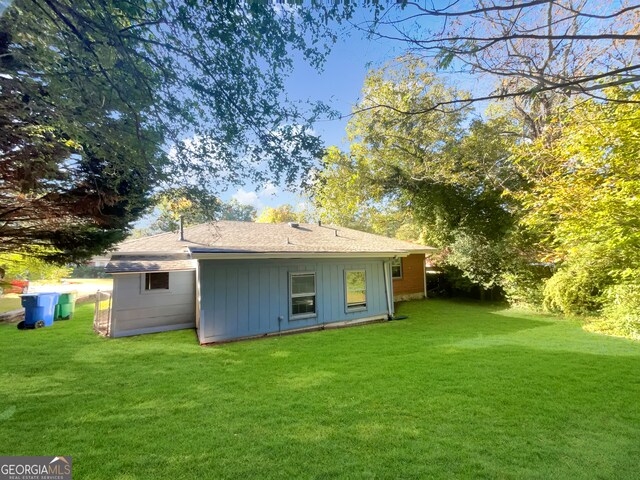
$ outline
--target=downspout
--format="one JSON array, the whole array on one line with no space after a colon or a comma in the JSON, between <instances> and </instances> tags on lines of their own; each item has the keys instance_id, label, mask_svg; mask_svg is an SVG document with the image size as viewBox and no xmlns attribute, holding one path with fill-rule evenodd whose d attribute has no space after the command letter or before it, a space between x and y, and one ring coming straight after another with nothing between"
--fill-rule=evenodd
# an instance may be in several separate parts
<instances>
[{"instance_id":1,"label":"downspout","mask_svg":"<svg viewBox=\"0 0 640 480\"><path fill-rule=\"evenodd\" d=\"M204 334L204 330L202 324L203 319L201 305L201 291L200 284L201 280L200 265L200 261L196 259L196 272L195 270L196 281L195 298L196 304L196 331L198 339L200 344L204 343L203 338Z\"/></svg>"},{"instance_id":2,"label":"downspout","mask_svg":"<svg viewBox=\"0 0 640 480\"><path fill-rule=\"evenodd\" d=\"M424 292L424 299L426 299L428 298L427 293L427 283L426 264L426 254L425 257L423 264L423 272Z\"/></svg>"},{"instance_id":3,"label":"downspout","mask_svg":"<svg viewBox=\"0 0 640 480\"><path fill-rule=\"evenodd\" d=\"M393 318L394 313L393 300L391 288L392 288L389 281L390 277L389 271L391 262L388 261L383 262L384 275L385 291L388 315L390 320Z\"/></svg>"}]
</instances>

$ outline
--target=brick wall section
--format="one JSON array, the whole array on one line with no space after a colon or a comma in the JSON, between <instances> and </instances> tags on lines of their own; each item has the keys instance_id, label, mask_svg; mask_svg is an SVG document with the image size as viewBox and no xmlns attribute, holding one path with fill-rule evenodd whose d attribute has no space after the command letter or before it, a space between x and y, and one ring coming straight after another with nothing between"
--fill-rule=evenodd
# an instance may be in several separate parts
<instances>
[{"instance_id":1,"label":"brick wall section","mask_svg":"<svg viewBox=\"0 0 640 480\"><path fill-rule=\"evenodd\" d=\"M402 259L402 279L393 279L393 287L394 297L402 295L424 293L425 269L425 254L412 254Z\"/></svg>"}]
</instances>

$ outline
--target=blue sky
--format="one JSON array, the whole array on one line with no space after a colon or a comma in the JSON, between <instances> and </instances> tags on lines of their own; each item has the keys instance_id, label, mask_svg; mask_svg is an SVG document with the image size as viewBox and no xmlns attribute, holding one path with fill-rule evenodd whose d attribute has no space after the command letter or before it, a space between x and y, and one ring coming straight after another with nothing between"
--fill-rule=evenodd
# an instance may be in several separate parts
<instances>
[{"instance_id":1,"label":"blue sky","mask_svg":"<svg viewBox=\"0 0 640 480\"><path fill-rule=\"evenodd\" d=\"M406 52L406 44L390 40L369 39L363 32L350 25L344 25L338 29L338 39L329 52L322 70L318 71L308 65L301 57L294 57L294 69L286 80L286 94L292 100L322 101L343 115L350 114L353 105L357 103L367 73L372 69L381 67L385 63ZM241 203L253 205L259 212L266 207L274 207L287 203L299 209L309 200L298 193L288 190L285 184L273 183L260 187L250 183L244 185L232 186L219 194L223 201L228 201L233 198ZM348 118L319 121L314 126L315 132L321 137L326 146L337 145L344 149L348 149L345 130ZM477 94L483 89L485 94L489 84L484 80L474 77L462 75L446 75L448 82L452 85L472 91ZM357 22L371 18L371 14L365 10L356 11L353 21ZM145 227L154 220L156 214L152 213L137 222L137 227Z\"/></svg>"},{"instance_id":2,"label":"blue sky","mask_svg":"<svg viewBox=\"0 0 640 480\"><path fill-rule=\"evenodd\" d=\"M342 114L350 113L352 106L358 101L364 80L369 70L380 66L405 52L406 45L397 41L368 39L363 33L351 26L345 26L339 35L338 41L331 50L322 71L318 72L301 60L296 61L294 70L288 79L286 85L287 95L294 100L318 100L323 101ZM234 198L240 202L254 205L259 210L288 203L295 206L305 202L304 197L286 190L286 184L270 184L264 189L257 189L253 184L247 184L237 188L231 188L221 196L224 201ZM318 122L314 126L315 132L321 136L327 146L337 145L344 149L349 148L344 135L348 119L336 119ZM485 94L492 83L477 77L460 74L446 78L452 85L472 91L477 94L481 91ZM360 12L362 19L366 16L367 12Z\"/></svg>"},{"instance_id":3,"label":"blue sky","mask_svg":"<svg viewBox=\"0 0 640 480\"><path fill-rule=\"evenodd\" d=\"M322 71L318 72L301 60L297 60L293 71L286 83L287 95L294 100L318 100L323 101L342 114L348 114L359 98L364 80L369 69L379 67L385 62L402 53L401 45L391 42L369 40L359 31L345 27L337 42L330 51ZM274 207L286 203L297 205L305 200L301 195L286 191L286 186L281 184L270 184L264 189L257 189L250 183L237 188L232 188L221 197L224 201L234 198L243 203L250 203L260 210L268 206ZM345 130L347 119L336 119L317 122L314 127L315 132L323 139L326 145L338 145L346 149Z\"/></svg>"}]
</instances>

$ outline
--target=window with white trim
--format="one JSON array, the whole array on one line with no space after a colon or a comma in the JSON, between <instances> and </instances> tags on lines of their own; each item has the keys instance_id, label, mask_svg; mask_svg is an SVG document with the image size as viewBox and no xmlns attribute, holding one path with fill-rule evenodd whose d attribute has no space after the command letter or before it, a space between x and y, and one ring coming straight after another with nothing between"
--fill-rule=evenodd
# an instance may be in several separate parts
<instances>
[{"instance_id":1,"label":"window with white trim","mask_svg":"<svg viewBox=\"0 0 640 480\"><path fill-rule=\"evenodd\" d=\"M403 274L402 269L402 258L397 258L392 260L391 264L391 268L392 278L395 279L401 279Z\"/></svg>"},{"instance_id":2,"label":"window with white trim","mask_svg":"<svg viewBox=\"0 0 640 480\"><path fill-rule=\"evenodd\" d=\"M367 306L366 279L366 274L365 270L345 270L345 288L346 310L349 311L365 310Z\"/></svg>"},{"instance_id":3,"label":"window with white trim","mask_svg":"<svg viewBox=\"0 0 640 480\"><path fill-rule=\"evenodd\" d=\"M315 272L305 272L301 273L290 273L290 300L291 314L290 318L295 319L307 318L316 316L316 277Z\"/></svg>"},{"instance_id":4,"label":"window with white trim","mask_svg":"<svg viewBox=\"0 0 640 480\"><path fill-rule=\"evenodd\" d=\"M169 290L169 272L153 272L151 273L145 273L145 291L160 290Z\"/></svg>"}]
</instances>

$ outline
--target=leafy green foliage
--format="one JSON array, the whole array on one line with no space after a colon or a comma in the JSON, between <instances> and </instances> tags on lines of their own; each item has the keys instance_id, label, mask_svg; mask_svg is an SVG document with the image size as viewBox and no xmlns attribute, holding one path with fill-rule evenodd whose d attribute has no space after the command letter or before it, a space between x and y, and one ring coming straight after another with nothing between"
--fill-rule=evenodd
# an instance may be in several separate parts
<instances>
[{"instance_id":1,"label":"leafy green foliage","mask_svg":"<svg viewBox=\"0 0 640 480\"><path fill-rule=\"evenodd\" d=\"M155 197L156 209L160 211L158 217L150 227L151 231L169 232L175 231L179 228L180 218L182 218L184 226L212 222L216 219L221 208L221 202L216 196L212 195L205 190L199 187L181 187L164 191Z\"/></svg>"},{"instance_id":2,"label":"leafy green foliage","mask_svg":"<svg viewBox=\"0 0 640 480\"><path fill-rule=\"evenodd\" d=\"M601 306L600 297L602 290L602 275L593 275L598 273L595 268L583 265L576 266L572 265L560 269L545 282L543 306L550 311L571 314L587 314L597 312Z\"/></svg>"},{"instance_id":3,"label":"leafy green foliage","mask_svg":"<svg viewBox=\"0 0 640 480\"><path fill-rule=\"evenodd\" d=\"M470 234L463 231L454 233L454 241L449 245L450 253L446 259L448 263L458 268L472 283L480 286L484 289L490 289L498 285L501 278L501 272L506 252L504 246L498 242L491 243L485 238L477 234Z\"/></svg>"},{"instance_id":4,"label":"leafy green foliage","mask_svg":"<svg viewBox=\"0 0 640 480\"><path fill-rule=\"evenodd\" d=\"M154 146L160 138L153 129L136 121L136 112L148 109L151 101L140 94L140 88L124 74L117 80L128 87L128 98L121 98L104 78L97 74L94 59L80 44L71 42L47 16L36 15L35 8L16 1L0 18L0 64L3 74L0 78L2 121L0 144L4 153L0 159L0 252L24 252L56 261L88 257L123 238L128 224L140 214L148 204L148 193L157 178L154 169L162 168L163 156ZM114 58L107 56L103 60L110 70L118 70Z\"/></svg>"},{"instance_id":5,"label":"leafy green foliage","mask_svg":"<svg viewBox=\"0 0 640 480\"><path fill-rule=\"evenodd\" d=\"M568 313L597 313L601 311L614 322L629 322L636 310L634 292L640 284L640 168L638 163L640 118L637 102L640 97L631 90L608 89L608 103L591 100L576 105L565 113L560 111L543 136L535 142L520 145L517 151L520 169L530 183L530 189L519 193L524 208L523 225L538 236L538 251L545 252L546 258L561 265L557 272L547 283L545 289L545 303L549 308Z\"/></svg>"},{"instance_id":6,"label":"leafy green foliage","mask_svg":"<svg viewBox=\"0 0 640 480\"><path fill-rule=\"evenodd\" d=\"M219 220L225 220L251 222L256 221L257 211L253 205L241 204L236 199L231 199L230 201L221 205L220 209Z\"/></svg>"},{"instance_id":7,"label":"leafy green foliage","mask_svg":"<svg viewBox=\"0 0 640 480\"><path fill-rule=\"evenodd\" d=\"M308 129L315 116L329 112L325 106L288 101L282 85L297 55L319 68L334 37L328 25L351 14L352 5L283 6L268 2L222 2L170 0L153 1L17 0L7 7L0 21L0 78L2 121L0 146L5 154L0 160L0 251L38 252L36 246L50 246L48 257L59 261L86 258L124 238L131 224L149 207L151 194L186 186L207 185L207 191L229 182L251 179L260 181L271 175L292 182L321 154L321 141Z\"/></svg>"},{"instance_id":8,"label":"leafy green foliage","mask_svg":"<svg viewBox=\"0 0 640 480\"><path fill-rule=\"evenodd\" d=\"M365 82L362 100L347 128L351 144L349 153L344 153L335 148L328 149L323 166L314 184L314 197L323 218L343 225L362 226L376 232L394 235L398 232L408 233L412 238L447 250L449 254L442 259L459 270L473 283L490 288L499 281L505 238L514 226L514 214L510 199L504 196L506 189L517 188L522 181L508 159L513 137L502 133L513 129L506 118L498 117L483 121L469 119L470 111L464 108L451 110L431 109L434 105L466 94L437 81L420 60L409 56L400 59L397 65L371 72ZM404 112L424 112L418 115L408 115Z\"/></svg>"},{"instance_id":9,"label":"leafy green foliage","mask_svg":"<svg viewBox=\"0 0 640 480\"><path fill-rule=\"evenodd\" d=\"M44 261L36 257L17 254L2 254L0 257L0 266L5 272L5 277L8 279L19 278L31 280L39 280L58 281L63 278L69 277L73 268L65 266L61 266Z\"/></svg>"},{"instance_id":10,"label":"leafy green foliage","mask_svg":"<svg viewBox=\"0 0 640 480\"><path fill-rule=\"evenodd\" d=\"M106 273L104 267L100 267L88 265L80 264L74 267L70 275L70 278L92 279L101 278L111 278L111 276Z\"/></svg>"},{"instance_id":11,"label":"leafy green foliage","mask_svg":"<svg viewBox=\"0 0 640 480\"><path fill-rule=\"evenodd\" d=\"M549 264L541 264L520 259L515 259L503 272L499 284L504 293L506 299L511 305L534 310L539 310L543 306L545 281L553 274L553 267Z\"/></svg>"},{"instance_id":12,"label":"leafy green foliage","mask_svg":"<svg viewBox=\"0 0 640 480\"><path fill-rule=\"evenodd\" d=\"M290 204L284 204L275 208L271 207L266 207L255 220L258 223L280 223L295 222L306 223L312 221L309 212L297 210Z\"/></svg>"},{"instance_id":13,"label":"leafy green foliage","mask_svg":"<svg viewBox=\"0 0 640 480\"><path fill-rule=\"evenodd\" d=\"M607 321L602 329L605 331L613 331L614 334L640 339L640 279L635 279L635 281L628 281L608 287L603 294L604 302L603 316Z\"/></svg>"}]
</instances>

